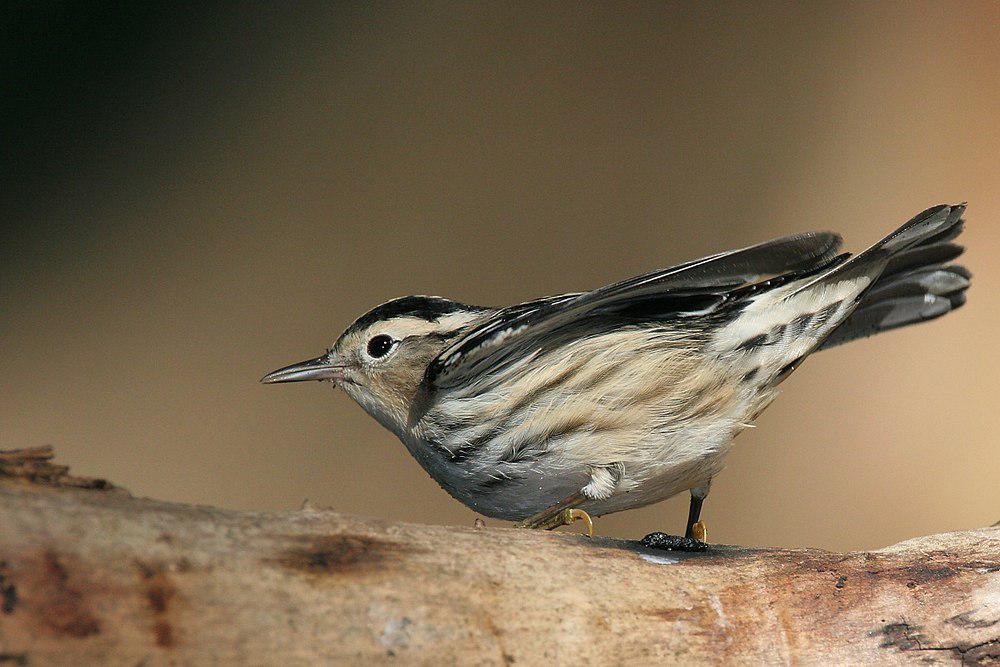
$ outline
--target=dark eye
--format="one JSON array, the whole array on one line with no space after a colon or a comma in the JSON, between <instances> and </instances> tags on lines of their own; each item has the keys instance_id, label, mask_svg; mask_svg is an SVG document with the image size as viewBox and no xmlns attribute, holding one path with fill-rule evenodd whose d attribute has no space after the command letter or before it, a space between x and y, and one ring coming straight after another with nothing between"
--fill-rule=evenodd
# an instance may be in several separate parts
<instances>
[{"instance_id":1,"label":"dark eye","mask_svg":"<svg viewBox=\"0 0 1000 667\"><path fill-rule=\"evenodd\" d=\"M370 339L367 346L367 351L370 356L374 358L379 358L385 356L391 349L394 343L393 339L387 335L377 335Z\"/></svg>"}]
</instances>

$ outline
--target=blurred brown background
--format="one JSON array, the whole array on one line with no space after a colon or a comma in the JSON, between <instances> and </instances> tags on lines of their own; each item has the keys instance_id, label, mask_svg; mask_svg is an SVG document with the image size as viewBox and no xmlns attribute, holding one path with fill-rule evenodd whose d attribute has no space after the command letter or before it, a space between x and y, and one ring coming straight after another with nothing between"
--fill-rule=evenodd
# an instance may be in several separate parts
<instances>
[{"instance_id":1,"label":"blurred brown background","mask_svg":"<svg viewBox=\"0 0 1000 667\"><path fill-rule=\"evenodd\" d=\"M925 206L969 200L966 264L976 273L968 307L945 319L816 355L785 386L784 396L739 441L705 508L712 539L734 543L856 548L879 546L920 534L986 525L1000 520L1000 374L994 337L1000 323L1000 171L1000 3L922 3L753 4L332 4L184 6L6 3L0 22L4 88L2 232L0 242L0 448L53 444L78 473L105 476L141 495L234 508L297 508L302 501L397 520L471 525L475 516L438 488L393 438L343 395L317 384L261 386L264 372L319 353L357 316L382 300L409 293L439 294L474 303L497 304L590 287L708 253L814 227L841 230L851 249L873 242ZM683 527L687 498L598 520L599 533L631 537Z\"/></svg>"}]
</instances>

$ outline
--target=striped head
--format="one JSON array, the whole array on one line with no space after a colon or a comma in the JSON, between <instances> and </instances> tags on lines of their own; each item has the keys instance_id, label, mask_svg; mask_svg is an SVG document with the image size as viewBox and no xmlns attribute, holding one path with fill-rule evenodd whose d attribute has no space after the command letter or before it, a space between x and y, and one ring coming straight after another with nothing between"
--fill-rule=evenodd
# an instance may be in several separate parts
<instances>
[{"instance_id":1,"label":"striped head","mask_svg":"<svg viewBox=\"0 0 1000 667\"><path fill-rule=\"evenodd\" d=\"M340 387L383 426L401 436L406 429L411 404L423 380L427 365L460 333L491 310L432 296L408 296L392 300L376 307L351 324L324 355L274 371L261 380L265 383L289 382L310 380L329 381Z\"/></svg>"}]
</instances>

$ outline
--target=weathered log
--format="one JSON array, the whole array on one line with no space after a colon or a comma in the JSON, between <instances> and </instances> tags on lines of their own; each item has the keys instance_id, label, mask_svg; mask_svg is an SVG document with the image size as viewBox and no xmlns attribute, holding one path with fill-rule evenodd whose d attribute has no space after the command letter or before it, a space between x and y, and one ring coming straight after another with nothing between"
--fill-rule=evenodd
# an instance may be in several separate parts
<instances>
[{"instance_id":1,"label":"weathered log","mask_svg":"<svg viewBox=\"0 0 1000 667\"><path fill-rule=\"evenodd\" d=\"M879 551L850 553L713 546L706 553L687 554L647 550L635 542L502 528L447 527L394 524L313 509L273 513L241 512L139 499L99 481L75 479L37 450L0 456L0 664L297 664L375 662L446 664L686 663L699 662L804 663L1000 662L1000 527L918 538Z\"/></svg>"}]
</instances>

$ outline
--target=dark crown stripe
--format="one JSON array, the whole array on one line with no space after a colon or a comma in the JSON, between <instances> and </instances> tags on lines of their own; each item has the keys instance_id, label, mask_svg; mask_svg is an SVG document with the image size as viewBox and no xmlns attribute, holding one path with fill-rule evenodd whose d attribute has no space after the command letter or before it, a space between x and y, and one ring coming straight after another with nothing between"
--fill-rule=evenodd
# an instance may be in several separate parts
<instances>
[{"instance_id":1,"label":"dark crown stripe","mask_svg":"<svg viewBox=\"0 0 1000 667\"><path fill-rule=\"evenodd\" d=\"M391 300L373 309L358 319L348 328L348 332L358 331L380 321L384 321L397 317L406 316L431 321L436 321L442 317L459 311L477 311L483 309L476 306L471 306L439 297L425 296L407 296Z\"/></svg>"}]
</instances>

